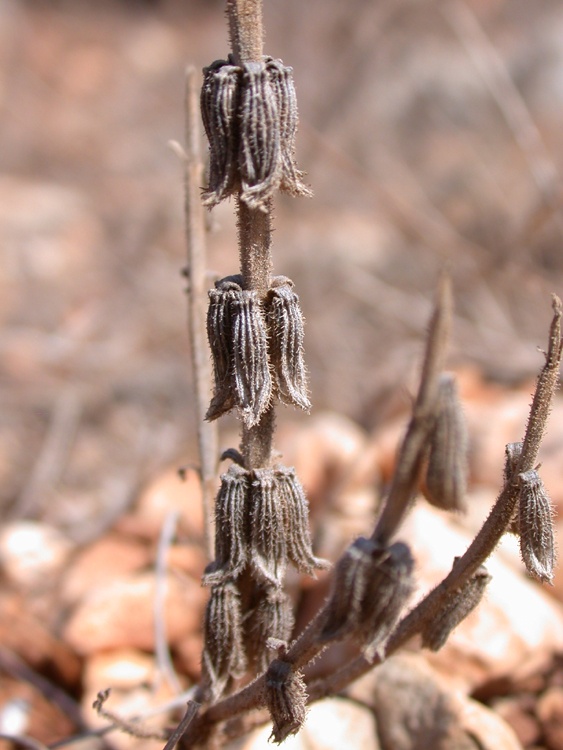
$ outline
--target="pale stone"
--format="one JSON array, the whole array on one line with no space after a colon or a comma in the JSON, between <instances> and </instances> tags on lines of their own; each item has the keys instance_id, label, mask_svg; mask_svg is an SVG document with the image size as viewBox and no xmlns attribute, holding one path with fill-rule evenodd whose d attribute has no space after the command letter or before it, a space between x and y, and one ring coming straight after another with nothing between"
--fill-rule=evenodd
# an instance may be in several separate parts
<instances>
[{"instance_id":1,"label":"pale stone","mask_svg":"<svg viewBox=\"0 0 563 750\"><path fill-rule=\"evenodd\" d=\"M42 523L30 521L16 521L4 526L0 534L0 566L7 577L14 584L26 588L44 587L46 582L55 580L64 567L74 547L71 541L55 528Z\"/></svg>"}]
</instances>

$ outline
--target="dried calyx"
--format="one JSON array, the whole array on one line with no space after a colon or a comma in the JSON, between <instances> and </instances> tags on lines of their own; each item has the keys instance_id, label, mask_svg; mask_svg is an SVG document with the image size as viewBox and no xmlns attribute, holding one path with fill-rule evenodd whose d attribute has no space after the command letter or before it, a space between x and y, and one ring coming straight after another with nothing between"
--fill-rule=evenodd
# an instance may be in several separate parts
<instances>
[{"instance_id":1,"label":"dried calyx","mask_svg":"<svg viewBox=\"0 0 563 750\"><path fill-rule=\"evenodd\" d=\"M465 496L467 485L467 452L468 446L467 429L453 374L445 373L440 376L438 387L438 399L434 425L430 434L424 491L427 499L432 505L445 510L454 511L465 511Z\"/></svg>"},{"instance_id":2,"label":"dried calyx","mask_svg":"<svg viewBox=\"0 0 563 750\"><path fill-rule=\"evenodd\" d=\"M367 657L371 658L383 644L395 626L403 609L414 590L413 573L414 562L408 546L400 542L385 547L370 539L359 537L348 549L336 566L331 594L325 610L323 626L318 641L325 642L350 636L362 645Z\"/></svg>"},{"instance_id":3,"label":"dried calyx","mask_svg":"<svg viewBox=\"0 0 563 750\"><path fill-rule=\"evenodd\" d=\"M307 376L303 355L304 324L298 297L293 290L293 283L285 277L274 277L265 300L261 303L256 292L244 289L242 276L236 275L219 280L209 292L209 305L207 319L207 331L212 354L215 384L214 393L206 418L213 420L235 408L239 408L243 421L248 428L256 425L269 407L274 396L283 402L306 410L310 408L307 389Z\"/></svg>"},{"instance_id":4,"label":"dried calyx","mask_svg":"<svg viewBox=\"0 0 563 750\"><path fill-rule=\"evenodd\" d=\"M279 190L295 195L310 196L311 192L303 181L303 173L298 170L294 159L295 137L298 121L297 103L291 68L283 65L282 61L265 56L261 62L250 62L237 66L230 55L228 61L220 60L205 68L201 99L202 116L210 148L210 162L209 185L204 194L204 204L211 207L233 194L237 194L249 207L267 211L269 199Z\"/></svg>"},{"instance_id":5,"label":"dried calyx","mask_svg":"<svg viewBox=\"0 0 563 750\"><path fill-rule=\"evenodd\" d=\"M291 664L277 658L270 665L266 674L266 702L273 724L271 739L277 743L281 743L289 736L298 732L305 720L306 716L307 694L302 675L299 671L294 671Z\"/></svg>"}]
</instances>

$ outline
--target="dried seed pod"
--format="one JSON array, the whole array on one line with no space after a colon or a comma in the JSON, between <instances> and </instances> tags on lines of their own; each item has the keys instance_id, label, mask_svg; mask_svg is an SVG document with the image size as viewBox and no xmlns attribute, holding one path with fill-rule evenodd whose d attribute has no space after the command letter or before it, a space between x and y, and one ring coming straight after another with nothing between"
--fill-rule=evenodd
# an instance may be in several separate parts
<instances>
[{"instance_id":1,"label":"dried seed pod","mask_svg":"<svg viewBox=\"0 0 563 750\"><path fill-rule=\"evenodd\" d=\"M229 579L237 579L247 563L249 551L248 546L248 515L250 482L249 473L237 464L232 464L227 472L221 476L221 485L216 499L215 510L215 554L216 558L206 569L203 579L203 584L207 586L213 586Z\"/></svg>"},{"instance_id":2,"label":"dried seed pod","mask_svg":"<svg viewBox=\"0 0 563 750\"><path fill-rule=\"evenodd\" d=\"M276 465L275 472L279 501L283 510L287 555L289 559L297 569L310 575L314 575L315 569L326 569L331 566L328 562L313 555L309 525L308 504L304 490L295 472L295 468Z\"/></svg>"},{"instance_id":3,"label":"dried seed pod","mask_svg":"<svg viewBox=\"0 0 563 750\"><path fill-rule=\"evenodd\" d=\"M237 405L241 410L242 418L248 428L257 424L269 405L272 393L272 382L269 368L266 327L262 310L256 292L243 290L233 301L232 312L233 378Z\"/></svg>"},{"instance_id":4,"label":"dried seed pod","mask_svg":"<svg viewBox=\"0 0 563 750\"><path fill-rule=\"evenodd\" d=\"M515 442L513 443L508 443L505 448L504 480L504 484L510 481L518 481L518 477L515 475L522 452L523 442ZM506 530L506 533L511 533L518 536L520 532L519 525L519 508L517 503L512 518Z\"/></svg>"},{"instance_id":5,"label":"dried seed pod","mask_svg":"<svg viewBox=\"0 0 563 750\"><path fill-rule=\"evenodd\" d=\"M272 88L266 66L263 62L250 62L242 66L239 119L240 123L239 165L241 180L241 199L252 209L268 210L268 201L279 187L282 174L280 135L280 123L276 97Z\"/></svg>"},{"instance_id":6,"label":"dried seed pod","mask_svg":"<svg viewBox=\"0 0 563 750\"><path fill-rule=\"evenodd\" d=\"M203 194L203 204L212 207L235 192L238 187L238 157L239 125L238 116L241 69L224 60L219 60L203 70L204 77L201 95L201 109L204 128L209 141L210 157L209 185Z\"/></svg>"},{"instance_id":7,"label":"dried seed pod","mask_svg":"<svg viewBox=\"0 0 563 750\"><path fill-rule=\"evenodd\" d=\"M246 669L246 665L242 639L240 596L234 583L224 583L212 588L210 599L207 606L204 625L204 648L202 656L204 667L209 677L214 698L218 698L224 690L229 678L242 676Z\"/></svg>"},{"instance_id":8,"label":"dried seed pod","mask_svg":"<svg viewBox=\"0 0 563 750\"><path fill-rule=\"evenodd\" d=\"M529 574L543 582L552 582L556 555L552 516L553 512L550 500L544 487L543 483L536 470L530 470L519 475L520 481L519 508L520 549L522 557Z\"/></svg>"},{"instance_id":9,"label":"dried seed pod","mask_svg":"<svg viewBox=\"0 0 563 750\"><path fill-rule=\"evenodd\" d=\"M343 638L359 626L364 595L367 588L367 581L374 564L374 560L381 559L385 553L373 541L360 536L348 548L336 565L333 581L331 595L326 608L325 622L319 637L320 642Z\"/></svg>"},{"instance_id":10,"label":"dried seed pod","mask_svg":"<svg viewBox=\"0 0 563 750\"><path fill-rule=\"evenodd\" d=\"M250 541L251 547L250 562L254 570L265 580L278 587L282 585L287 565L287 536L285 526L285 514L279 495L278 482L273 469L255 469L252 473L253 477L251 488L251 524Z\"/></svg>"},{"instance_id":11,"label":"dried seed pod","mask_svg":"<svg viewBox=\"0 0 563 750\"><path fill-rule=\"evenodd\" d=\"M271 638L278 642L289 642L294 624L294 620L291 601L288 595L276 586L267 586L256 591L258 602L245 621L245 641L248 659L257 673L264 672L271 660L271 651L268 647L268 642Z\"/></svg>"},{"instance_id":12,"label":"dried seed pod","mask_svg":"<svg viewBox=\"0 0 563 750\"><path fill-rule=\"evenodd\" d=\"M293 79L293 68L284 66L281 60L267 58L266 63L270 84L276 99L278 112L280 132L281 160L281 177L280 190L295 196L311 197L312 192L303 181L303 173L297 169L295 161L295 139L298 121L297 99Z\"/></svg>"},{"instance_id":13,"label":"dried seed pod","mask_svg":"<svg viewBox=\"0 0 563 750\"><path fill-rule=\"evenodd\" d=\"M431 504L443 509L461 511L465 510L465 496L467 484L467 430L453 375L445 373L440 377L437 413L435 423L430 436L428 463L426 478L426 497Z\"/></svg>"},{"instance_id":14,"label":"dried seed pod","mask_svg":"<svg viewBox=\"0 0 563 750\"><path fill-rule=\"evenodd\" d=\"M480 602L491 577L484 566L480 566L474 575L460 588L452 594L443 609L431 620L425 626L421 633L423 646L433 651L439 651L447 640L450 634L473 610Z\"/></svg>"},{"instance_id":15,"label":"dried seed pod","mask_svg":"<svg viewBox=\"0 0 563 750\"><path fill-rule=\"evenodd\" d=\"M209 291L210 304L208 309L207 328L209 342L212 354L215 384L213 397L206 416L207 420L213 420L237 406L247 427L255 425L269 406L272 392L272 382L268 360L266 324L256 292L241 289L242 277L232 276L216 282L215 288Z\"/></svg>"},{"instance_id":16,"label":"dried seed pod","mask_svg":"<svg viewBox=\"0 0 563 750\"><path fill-rule=\"evenodd\" d=\"M379 646L384 642L395 626L402 610L414 589L412 574L414 563L410 550L405 544L398 542L387 548L381 546L372 540L360 537L348 549L337 565L331 595L326 609L325 622L320 635L320 642L342 638L351 634L363 644L366 657L371 658Z\"/></svg>"},{"instance_id":17,"label":"dried seed pod","mask_svg":"<svg viewBox=\"0 0 563 750\"><path fill-rule=\"evenodd\" d=\"M294 405L309 411L310 405L307 390L307 375L303 355L304 323L298 296L293 290L293 282L285 277L274 277L268 296L266 305L270 336L270 359L274 373L277 395L283 403Z\"/></svg>"},{"instance_id":18,"label":"dried seed pod","mask_svg":"<svg viewBox=\"0 0 563 750\"><path fill-rule=\"evenodd\" d=\"M301 672L293 672L291 664L277 659L271 663L266 675L266 702L273 724L272 732L270 739L279 744L289 736L298 732L305 720L306 716L307 696L306 689Z\"/></svg>"}]
</instances>

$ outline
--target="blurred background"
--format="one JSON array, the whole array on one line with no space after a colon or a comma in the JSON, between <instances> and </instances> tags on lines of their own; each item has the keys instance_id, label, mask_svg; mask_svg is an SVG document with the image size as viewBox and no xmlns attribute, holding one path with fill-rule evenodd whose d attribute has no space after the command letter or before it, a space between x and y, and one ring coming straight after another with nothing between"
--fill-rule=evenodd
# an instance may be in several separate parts
<instances>
[{"instance_id":1,"label":"blurred background","mask_svg":"<svg viewBox=\"0 0 563 750\"><path fill-rule=\"evenodd\" d=\"M557 0L286 0L265 0L266 51L293 66L301 114L297 158L315 192L314 200L277 199L274 243L275 271L293 278L307 319L306 351L315 413L330 408L372 430L408 400L437 278L446 267L454 280L456 308L451 366L477 369L486 379L513 386L536 374L550 316L550 292L563 292L561 180L563 165L563 5ZM5 518L36 517L60 527L78 543L94 538L123 512L148 476L166 464L197 461L182 268L185 264L181 166L167 142L183 140L184 66L200 68L229 53L222 1L209 0L99 0L0 0L0 508ZM209 269L222 275L237 272L233 204L222 204L209 216ZM281 419L301 418L286 409Z\"/></svg>"}]
</instances>

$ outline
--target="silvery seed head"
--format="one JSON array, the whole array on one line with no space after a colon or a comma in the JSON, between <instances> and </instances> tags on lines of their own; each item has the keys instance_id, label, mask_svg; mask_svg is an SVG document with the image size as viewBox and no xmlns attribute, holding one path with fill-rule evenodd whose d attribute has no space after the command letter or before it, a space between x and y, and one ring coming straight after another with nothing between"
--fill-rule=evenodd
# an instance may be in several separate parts
<instances>
[{"instance_id":1,"label":"silvery seed head","mask_svg":"<svg viewBox=\"0 0 563 750\"><path fill-rule=\"evenodd\" d=\"M219 60L203 70L204 77L201 95L201 109L204 128L209 141L210 157L209 184L203 195L203 204L212 207L235 192L238 187L238 158L239 124L238 118L241 69L224 60Z\"/></svg>"},{"instance_id":2,"label":"silvery seed head","mask_svg":"<svg viewBox=\"0 0 563 750\"><path fill-rule=\"evenodd\" d=\"M290 664L276 658L271 664L266 674L266 702L273 724L272 733L270 739L277 743L281 743L289 736L297 733L305 721L307 710L307 694L301 671L294 672Z\"/></svg>"},{"instance_id":3,"label":"silvery seed head","mask_svg":"<svg viewBox=\"0 0 563 750\"><path fill-rule=\"evenodd\" d=\"M248 560L248 525L250 481L249 474L246 470L237 464L232 464L227 472L221 476L221 485L216 499L215 510L215 559L206 569L203 579L203 584L209 586L216 585L227 580L235 580L243 570Z\"/></svg>"},{"instance_id":4,"label":"silvery seed head","mask_svg":"<svg viewBox=\"0 0 563 750\"><path fill-rule=\"evenodd\" d=\"M270 359L273 370L277 396L284 403L294 405L306 410L311 409L307 389L307 374L303 357L304 323L298 296L293 290L293 282L285 277L274 277L266 302L266 312L270 335Z\"/></svg>"},{"instance_id":5,"label":"silvery seed head","mask_svg":"<svg viewBox=\"0 0 563 750\"><path fill-rule=\"evenodd\" d=\"M210 599L207 606L204 625L204 638L203 663L210 680L214 698L219 697L225 688L230 677L241 677L246 669L246 664L242 640L241 614L240 599L238 591L233 583L224 583L212 588Z\"/></svg>"},{"instance_id":6,"label":"silvery seed head","mask_svg":"<svg viewBox=\"0 0 563 750\"><path fill-rule=\"evenodd\" d=\"M467 430L454 377L446 373L441 376L439 384L437 414L430 438L427 473L426 474L426 498L435 506L445 510L465 511L465 496L467 484L467 449L468 445Z\"/></svg>"},{"instance_id":7,"label":"silvery seed head","mask_svg":"<svg viewBox=\"0 0 563 750\"><path fill-rule=\"evenodd\" d=\"M460 588L452 594L441 611L437 613L434 618L427 622L421 633L423 646L433 651L439 651L446 642L450 634L476 607L481 601L491 577L484 566L480 566L474 575Z\"/></svg>"},{"instance_id":8,"label":"silvery seed head","mask_svg":"<svg viewBox=\"0 0 563 750\"><path fill-rule=\"evenodd\" d=\"M237 275L218 281L209 293L210 302L207 319L208 338L212 354L215 384L214 394L206 416L208 420L213 420L235 407L239 408L246 426L251 427L257 424L269 405L272 394L272 381L269 367L266 323L256 291L241 289L242 278Z\"/></svg>"},{"instance_id":9,"label":"silvery seed head","mask_svg":"<svg viewBox=\"0 0 563 750\"><path fill-rule=\"evenodd\" d=\"M531 470L520 474L519 515L520 545L521 555L529 574L543 582L552 582L556 555L552 516L553 512L550 500L544 487L543 483L536 470Z\"/></svg>"}]
</instances>

